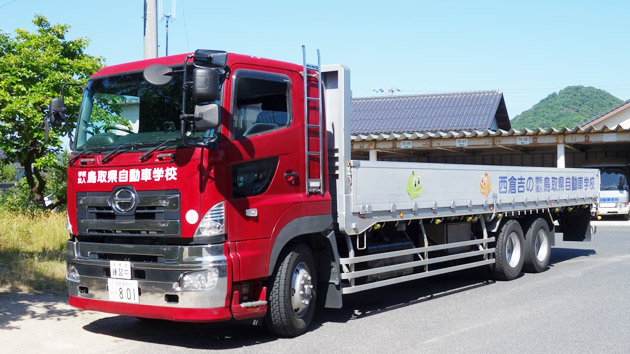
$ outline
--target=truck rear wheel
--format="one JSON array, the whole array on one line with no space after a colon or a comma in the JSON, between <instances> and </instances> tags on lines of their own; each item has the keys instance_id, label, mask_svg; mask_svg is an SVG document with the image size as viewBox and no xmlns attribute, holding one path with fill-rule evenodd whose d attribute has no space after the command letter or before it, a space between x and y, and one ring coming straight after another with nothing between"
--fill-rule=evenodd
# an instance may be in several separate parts
<instances>
[{"instance_id":1,"label":"truck rear wheel","mask_svg":"<svg viewBox=\"0 0 630 354\"><path fill-rule=\"evenodd\" d=\"M522 229L519 223L515 220L508 220L502 227L496 242L495 263L491 268L495 278L503 280L510 280L514 279L520 275L523 267L524 259L524 238Z\"/></svg>"},{"instance_id":2,"label":"truck rear wheel","mask_svg":"<svg viewBox=\"0 0 630 354\"><path fill-rule=\"evenodd\" d=\"M525 254L524 267L526 271L537 273L546 270L549 262L551 250L550 230L546 221L542 218L538 218L528 228L525 239L526 239L526 250Z\"/></svg>"},{"instance_id":3,"label":"truck rear wheel","mask_svg":"<svg viewBox=\"0 0 630 354\"><path fill-rule=\"evenodd\" d=\"M312 320L316 307L317 273L313 255L309 247L303 244L297 244L288 249L280 258L281 262L277 266L270 280L270 287L268 311L265 321L268 329L276 335L288 337L295 337L306 332Z\"/></svg>"}]
</instances>

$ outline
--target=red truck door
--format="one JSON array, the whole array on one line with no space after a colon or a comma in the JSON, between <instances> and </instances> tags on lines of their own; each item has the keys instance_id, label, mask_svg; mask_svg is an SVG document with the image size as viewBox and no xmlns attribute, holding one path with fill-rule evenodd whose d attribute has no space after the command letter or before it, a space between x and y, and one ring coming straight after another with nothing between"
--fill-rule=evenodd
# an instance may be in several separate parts
<instances>
[{"instance_id":1,"label":"red truck door","mask_svg":"<svg viewBox=\"0 0 630 354\"><path fill-rule=\"evenodd\" d=\"M226 82L230 89L229 102L229 140L226 147L227 172L231 181L231 195L225 196L228 200L226 221L229 241L261 240L253 243L239 243L239 247L242 251L246 247L252 252L263 252L260 257L266 257L268 240L273 234L276 227L283 228L283 217L288 219L285 223L301 214L304 190L303 125L299 103L302 97L296 97L297 90L291 90L295 85L299 85L301 77L293 72L266 68L262 70L257 66L233 65L230 79ZM246 269L246 265L241 265L241 269ZM256 259L250 255L249 259Z\"/></svg>"}]
</instances>

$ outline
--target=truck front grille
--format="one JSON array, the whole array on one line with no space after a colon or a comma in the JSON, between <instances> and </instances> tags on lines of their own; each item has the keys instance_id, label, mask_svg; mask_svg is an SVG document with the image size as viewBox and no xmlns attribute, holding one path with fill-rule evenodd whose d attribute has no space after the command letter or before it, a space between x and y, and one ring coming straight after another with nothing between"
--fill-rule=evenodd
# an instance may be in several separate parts
<instances>
[{"instance_id":1,"label":"truck front grille","mask_svg":"<svg viewBox=\"0 0 630 354\"><path fill-rule=\"evenodd\" d=\"M116 212L112 206L112 192L83 192L77 193L77 223L79 236L119 236L123 237L150 236L177 237L180 233L180 195L178 190L163 190L159 191L137 191L137 205L132 212L123 214Z\"/></svg>"}]
</instances>

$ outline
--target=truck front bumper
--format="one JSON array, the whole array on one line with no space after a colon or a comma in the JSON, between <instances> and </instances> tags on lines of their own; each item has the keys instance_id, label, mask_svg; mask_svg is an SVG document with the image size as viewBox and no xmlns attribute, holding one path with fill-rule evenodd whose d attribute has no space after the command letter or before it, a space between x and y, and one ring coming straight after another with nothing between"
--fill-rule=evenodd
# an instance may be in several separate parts
<instances>
[{"instance_id":1,"label":"truck front bumper","mask_svg":"<svg viewBox=\"0 0 630 354\"><path fill-rule=\"evenodd\" d=\"M133 316L181 321L218 321L232 319L228 294L230 294L228 264L223 244L202 246L143 245L89 243L68 241L66 255L68 273L66 277L69 293L69 301L70 305L83 309ZM131 280L138 282L138 298L135 303L121 302L110 299L107 280L111 279L110 264L111 260L120 261L129 261L131 266ZM182 278L186 273L213 270L217 270L218 278L214 287L203 290L186 290L182 285Z\"/></svg>"},{"instance_id":2,"label":"truck front bumper","mask_svg":"<svg viewBox=\"0 0 630 354\"><path fill-rule=\"evenodd\" d=\"M627 203L601 203L598 209L598 214L603 216L610 215L626 215L630 214L630 205Z\"/></svg>"}]
</instances>

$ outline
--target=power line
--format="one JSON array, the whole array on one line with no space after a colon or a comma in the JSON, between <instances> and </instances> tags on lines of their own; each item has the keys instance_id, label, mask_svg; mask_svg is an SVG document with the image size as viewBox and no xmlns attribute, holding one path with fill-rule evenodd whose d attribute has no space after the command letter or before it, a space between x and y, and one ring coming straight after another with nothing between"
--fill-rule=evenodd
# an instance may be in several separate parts
<instances>
[{"instance_id":1,"label":"power line","mask_svg":"<svg viewBox=\"0 0 630 354\"><path fill-rule=\"evenodd\" d=\"M184 0L180 0L182 1L182 14L184 22L185 35L186 41L186 52L189 52L189 44L188 39L187 26L185 13L184 8Z\"/></svg>"},{"instance_id":2,"label":"power line","mask_svg":"<svg viewBox=\"0 0 630 354\"><path fill-rule=\"evenodd\" d=\"M17 1L18 0L11 0L13 1L9 1L9 2L2 5L0 5L0 8L2 8L11 4Z\"/></svg>"}]
</instances>

